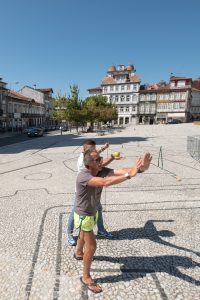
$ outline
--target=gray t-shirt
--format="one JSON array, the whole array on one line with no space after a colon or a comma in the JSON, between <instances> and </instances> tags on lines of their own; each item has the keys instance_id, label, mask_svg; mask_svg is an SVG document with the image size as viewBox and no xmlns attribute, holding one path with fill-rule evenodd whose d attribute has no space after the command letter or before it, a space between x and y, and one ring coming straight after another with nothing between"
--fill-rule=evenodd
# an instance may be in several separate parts
<instances>
[{"instance_id":1,"label":"gray t-shirt","mask_svg":"<svg viewBox=\"0 0 200 300\"><path fill-rule=\"evenodd\" d=\"M100 201L101 194L103 187L95 187L89 186L87 185L88 181L95 177L91 174L89 170L85 168L78 174L76 182L76 195L75 212L80 215L87 216L93 216L95 215L99 205ZM96 177L106 177L108 174L112 169L104 167L103 167L101 171L98 173Z\"/></svg>"}]
</instances>

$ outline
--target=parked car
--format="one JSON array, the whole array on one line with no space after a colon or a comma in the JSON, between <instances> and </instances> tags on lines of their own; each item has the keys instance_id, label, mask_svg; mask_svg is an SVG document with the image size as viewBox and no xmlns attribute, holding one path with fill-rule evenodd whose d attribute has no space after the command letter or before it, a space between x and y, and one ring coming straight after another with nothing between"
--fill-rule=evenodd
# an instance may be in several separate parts
<instances>
[{"instance_id":1,"label":"parked car","mask_svg":"<svg viewBox=\"0 0 200 300\"><path fill-rule=\"evenodd\" d=\"M35 127L27 127L29 128L25 128L21 131L25 134L27 134L30 130L34 128Z\"/></svg>"},{"instance_id":2,"label":"parked car","mask_svg":"<svg viewBox=\"0 0 200 300\"><path fill-rule=\"evenodd\" d=\"M5 127L0 127L0 132L5 132Z\"/></svg>"},{"instance_id":3,"label":"parked car","mask_svg":"<svg viewBox=\"0 0 200 300\"><path fill-rule=\"evenodd\" d=\"M36 137L43 136L43 129L41 128L32 128L30 129L29 129L27 134L29 138L30 137Z\"/></svg>"},{"instance_id":4,"label":"parked car","mask_svg":"<svg viewBox=\"0 0 200 300\"><path fill-rule=\"evenodd\" d=\"M173 119L169 121L168 120L168 124L178 124L183 123L179 120L177 119Z\"/></svg>"}]
</instances>

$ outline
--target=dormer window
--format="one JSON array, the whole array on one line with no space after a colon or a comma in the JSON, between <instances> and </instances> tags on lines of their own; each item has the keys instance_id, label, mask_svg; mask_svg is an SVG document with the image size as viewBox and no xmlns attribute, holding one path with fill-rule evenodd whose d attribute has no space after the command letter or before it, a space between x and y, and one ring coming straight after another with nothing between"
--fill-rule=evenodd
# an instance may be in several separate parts
<instances>
[{"instance_id":1,"label":"dormer window","mask_svg":"<svg viewBox=\"0 0 200 300\"><path fill-rule=\"evenodd\" d=\"M177 82L177 86L180 87L184 87L185 85L185 81L183 80L181 80Z\"/></svg>"},{"instance_id":2,"label":"dormer window","mask_svg":"<svg viewBox=\"0 0 200 300\"><path fill-rule=\"evenodd\" d=\"M171 87L175 87L175 82L173 81L170 83Z\"/></svg>"},{"instance_id":3,"label":"dormer window","mask_svg":"<svg viewBox=\"0 0 200 300\"><path fill-rule=\"evenodd\" d=\"M125 68L124 65L119 65L117 69L119 70L117 71L124 71Z\"/></svg>"}]
</instances>

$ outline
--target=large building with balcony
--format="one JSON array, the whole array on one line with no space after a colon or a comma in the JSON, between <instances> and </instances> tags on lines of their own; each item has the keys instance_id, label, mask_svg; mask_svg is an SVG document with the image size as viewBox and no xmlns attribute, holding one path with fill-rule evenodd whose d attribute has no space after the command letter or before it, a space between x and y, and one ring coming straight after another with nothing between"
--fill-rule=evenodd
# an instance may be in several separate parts
<instances>
[{"instance_id":1,"label":"large building with balcony","mask_svg":"<svg viewBox=\"0 0 200 300\"><path fill-rule=\"evenodd\" d=\"M156 121L156 117L157 97L157 90L156 92L157 85L142 85L140 86L139 95L138 116L138 120L139 124L154 124Z\"/></svg>"},{"instance_id":2,"label":"large building with balcony","mask_svg":"<svg viewBox=\"0 0 200 300\"><path fill-rule=\"evenodd\" d=\"M48 126L53 124L53 117L52 112L53 114L52 99L53 89L51 88L44 88L38 89L27 86L24 86L20 91L21 94L32 99L42 107L44 108L44 112L42 121L42 125Z\"/></svg>"},{"instance_id":3,"label":"large building with balcony","mask_svg":"<svg viewBox=\"0 0 200 300\"><path fill-rule=\"evenodd\" d=\"M107 72L107 76L102 79L101 85L102 91L102 95L106 96L109 103L112 103L116 105L118 110L118 119L117 123L121 125L126 124L136 124L138 121L137 114L138 116L138 107L139 97L140 81L139 77L135 73L135 67L131 64L127 66L123 65L118 65L117 67L113 66L109 67Z\"/></svg>"},{"instance_id":4,"label":"large building with balcony","mask_svg":"<svg viewBox=\"0 0 200 300\"><path fill-rule=\"evenodd\" d=\"M0 131L8 131L6 130L18 131L24 128L31 126L46 126L53 125L54 123L52 115L52 95L53 91L51 88L43 89L36 89L26 86L22 90L18 92L7 89L7 84L0 79Z\"/></svg>"},{"instance_id":5,"label":"large building with balcony","mask_svg":"<svg viewBox=\"0 0 200 300\"><path fill-rule=\"evenodd\" d=\"M193 81L191 77L185 77L171 76L168 84L162 80L158 83L152 84L141 85L139 77L135 74L135 70L134 66L130 64L129 66L119 65L116 68L114 65L108 68L107 76L103 78L100 87L88 89L90 95L96 95L100 94L106 96L109 103L113 103L117 106L118 114L118 118L117 123L122 125L129 124L143 124L166 123L171 120L176 119L182 122L187 122L200 119L200 78Z\"/></svg>"},{"instance_id":6,"label":"large building with balcony","mask_svg":"<svg viewBox=\"0 0 200 300\"><path fill-rule=\"evenodd\" d=\"M173 119L177 119L183 122L187 122L191 120L190 110L191 98L192 78L171 76L169 84L164 86L160 86L157 90L157 113L156 115L157 123L162 122L166 123Z\"/></svg>"}]
</instances>

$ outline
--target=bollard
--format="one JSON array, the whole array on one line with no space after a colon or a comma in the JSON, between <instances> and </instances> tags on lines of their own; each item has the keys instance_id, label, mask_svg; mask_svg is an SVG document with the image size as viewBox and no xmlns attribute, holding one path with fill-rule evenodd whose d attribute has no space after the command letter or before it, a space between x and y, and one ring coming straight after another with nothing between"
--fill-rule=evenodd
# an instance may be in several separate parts
<instances>
[{"instance_id":1,"label":"bollard","mask_svg":"<svg viewBox=\"0 0 200 300\"><path fill-rule=\"evenodd\" d=\"M160 164L160 160L161 160L162 168L163 170L163 159L162 150L162 146L160 146L159 154L158 159L158 168Z\"/></svg>"}]
</instances>

